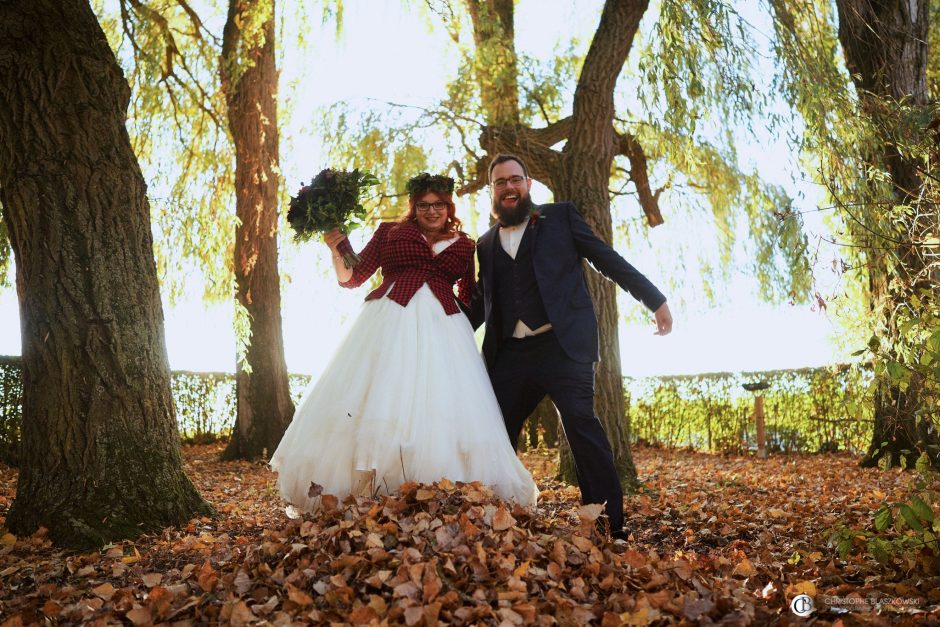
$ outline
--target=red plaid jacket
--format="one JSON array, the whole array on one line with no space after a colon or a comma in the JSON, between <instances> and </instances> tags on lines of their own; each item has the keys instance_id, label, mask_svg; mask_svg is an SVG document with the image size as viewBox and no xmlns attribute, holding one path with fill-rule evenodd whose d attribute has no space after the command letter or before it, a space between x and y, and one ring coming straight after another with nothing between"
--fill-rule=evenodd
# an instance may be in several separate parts
<instances>
[{"instance_id":1,"label":"red plaid jacket","mask_svg":"<svg viewBox=\"0 0 940 627\"><path fill-rule=\"evenodd\" d=\"M473 260L475 244L465 233L459 233L458 239L437 255L433 254L431 246L415 224L385 222L380 225L370 241L360 253L361 261L356 266L350 280L339 283L343 287L356 288L373 275L378 268L382 267L383 281L379 287L366 296L366 300L374 300L386 296L405 307L421 286L427 283L449 316L460 312L453 290L455 282L458 287L457 298L467 305L475 287L475 276Z\"/></svg>"}]
</instances>

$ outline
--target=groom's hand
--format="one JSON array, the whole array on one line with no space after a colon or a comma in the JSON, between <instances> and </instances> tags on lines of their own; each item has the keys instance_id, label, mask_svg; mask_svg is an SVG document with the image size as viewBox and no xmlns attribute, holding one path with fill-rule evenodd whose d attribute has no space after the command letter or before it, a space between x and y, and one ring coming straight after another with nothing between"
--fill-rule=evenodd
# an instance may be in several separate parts
<instances>
[{"instance_id":1,"label":"groom's hand","mask_svg":"<svg viewBox=\"0 0 940 627\"><path fill-rule=\"evenodd\" d=\"M667 304L663 303L654 313L657 330L654 335L666 336L671 332L673 322L671 314Z\"/></svg>"}]
</instances>

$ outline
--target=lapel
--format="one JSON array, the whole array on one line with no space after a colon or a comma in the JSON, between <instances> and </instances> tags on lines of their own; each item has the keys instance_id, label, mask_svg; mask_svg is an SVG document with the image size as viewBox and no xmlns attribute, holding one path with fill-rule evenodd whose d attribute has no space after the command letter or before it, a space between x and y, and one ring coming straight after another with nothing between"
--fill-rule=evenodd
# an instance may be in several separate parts
<instances>
[{"instance_id":1,"label":"lapel","mask_svg":"<svg viewBox=\"0 0 940 627\"><path fill-rule=\"evenodd\" d=\"M530 215L529 223L526 228L528 236L532 238L531 245L531 253L534 264L537 255L538 247L537 245L539 232L543 226L541 223L544 219L541 214L541 207L537 205L532 215Z\"/></svg>"},{"instance_id":2,"label":"lapel","mask_svg":"<svg viewBox=\"0 0 940 627\"><path fill-rule=\"evenodd\" d=\"M481 236L478 243L479 255L479 260L484 281L486 285L492 286L493 276L493 269L495 250L495 246L499 246L499 240L498 236L499 226L496 224ZM490 298L488 289L486 299Z\"/></svg>"}]
</instances>

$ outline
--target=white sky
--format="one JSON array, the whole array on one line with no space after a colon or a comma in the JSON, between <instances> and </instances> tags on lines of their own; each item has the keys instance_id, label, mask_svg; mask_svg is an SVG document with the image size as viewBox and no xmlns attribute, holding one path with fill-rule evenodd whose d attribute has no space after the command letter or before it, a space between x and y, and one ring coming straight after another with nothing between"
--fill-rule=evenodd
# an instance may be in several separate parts
<instances>
[{"instance_id":1,"label":"white sky","mask_svg":"<svg viewBox=\"0 0 940 627\"><path fill-rule=\"evenodd\" d=\"M702 279L695 271L683 276L670 260L669 247L689 237L680 220L670 221L668 199L663 195L666 224L651 230L649 240L617 245L619 251L671 297L666 285L669 278L683 286L681 299L670 298L675 324L672 336L654 337L651 316L642 316L642 306L623 293L619 299L621 315L648 318L647 324L624 321L620 330L622 369L626 376L786 368L819 365L843 358L849 350L835 349L832 340L842 332L836 320L807 306L769 306L758 301L754 279L738 271L722 306L709 305L693 296ZM306 23L308 44L302 51L282 44L281 95L302 103L289 120L282 116L282 170L290 190L327 165L313 127L320 109L343 99L363 108L385 101L426 106L443 97L444 85L456 72L457 54L443 27L429 27L420 2L409 9L396 0L345 0L344 32L338 41L332 25L320 26L318 14ZM360 307L367 290L343 290L332 280L328 250L322 245L295 246L282 236L281 269L289 278L282 295L285 351L290 372L320 373ZM235 367L230 305L206 307L193 298L165 311L167 347L172 369L231 371ZM600 11L602 1L522 0L516 5L517 50L546 59L561 39L579 35L586 47ZM792 183L795 159L783 145L768 146L760 139L741 147L742 161L751 161L769 180L785 185L793 197L804 196L798 208L813 209L817 192L809 185ZM0 354L20 354L18 310L13 289L0 294ZM816 214L807 214L807 225L813 234L825 231ZM465 222L469 219L468 200L458 200L458 214ZM350 239L360 246L370 234L357 231ZM535 201L548 199L546 192L535 190ZM303 88L292 92L290 84L302 79ZM617 89L631 89L623 79Z\"/></svg>"}]
</instances>

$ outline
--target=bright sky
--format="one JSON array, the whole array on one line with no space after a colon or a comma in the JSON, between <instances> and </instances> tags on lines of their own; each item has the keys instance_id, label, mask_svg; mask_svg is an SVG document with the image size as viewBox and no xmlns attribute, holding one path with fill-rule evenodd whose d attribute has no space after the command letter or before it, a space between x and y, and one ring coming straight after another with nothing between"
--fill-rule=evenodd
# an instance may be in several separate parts
<instances>
[{"instance_id":1,"label":"bright sky","mask_svg":"<svg viewBox=\"0 0 940 627\"><path fill-rule=\"evenodd\" d=\"M671 261L670 248L692 236L681 220L670 221L668 199L664 194L662 207L667 223L651 231L648 242L617 243L618 250L668 294L675 322L673 334L664 338L653 336L652 320L628 294L619 296L620 312L624 316L649 318L645 323L624 320L620 332L622 370L626 376L787 368L818 365L842 359L849 350L835 349L832 340L842 332L840 326L826 314L802 305L772 306L759 302L754 279L737 271L721 306L707 304L695 294L703 279L694 270L686 274ZM445 82L455 74L458 56L443 27L430 27L420 2L409 9L397 0L345 0L344 32L338 40L332 25L321 26L317 17L305 22L307 46L302 50L282 45L281 95L298 102L291 119L282 118L282 171L291 191L328 164L319 149L321 142L314 129L318 113L335 102L347 101L358 107L380 107L383 102L429 106L442 97ZM328 251L322 244L298 247L282 238L281 269L288 278L282 295L285 349L289 371L316 374L322 371L361 305L367 289L343 290L333 281ZM192 298L165 310L168 355L172 369L233 371L235 356L230 305L208 307ZM546 59L560 41L575 34L586 47L603 3L598 0L573 3L560 0L523 0L517 4L516 25L518 51ZM806 183L793 183L794 158L783 144L768 146L764 137L740 147L742 160L752 162L769 180L785 185L793 197L803 196L800 209L813 209L818 192ZM14 292L0 293L0 354L20 354L18 311ZM810 233L826 232L817 214L806 215ZM469 200L459 199L458 213L465 223L469 220ZM357 232L351 238L357 247L367 240L369 233ZM681 299L665 288L670 279L680 287ZM534 200L548 200L548 193L535 187ZM476 231L485 229L485 210ZM303 87L293 91L290 86L299 80ZM617 89L632 88L623 79Z\"/></svg>"}]
</instances>

